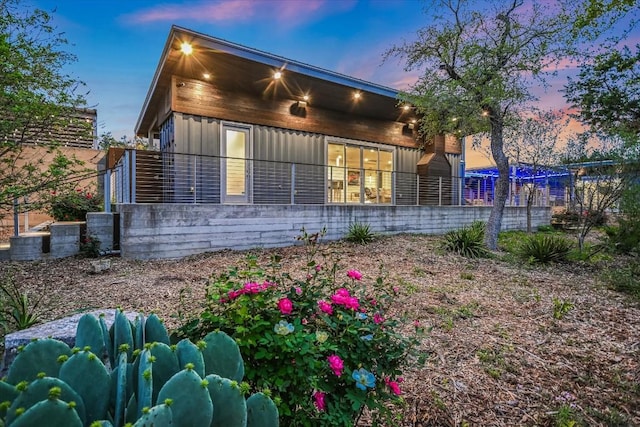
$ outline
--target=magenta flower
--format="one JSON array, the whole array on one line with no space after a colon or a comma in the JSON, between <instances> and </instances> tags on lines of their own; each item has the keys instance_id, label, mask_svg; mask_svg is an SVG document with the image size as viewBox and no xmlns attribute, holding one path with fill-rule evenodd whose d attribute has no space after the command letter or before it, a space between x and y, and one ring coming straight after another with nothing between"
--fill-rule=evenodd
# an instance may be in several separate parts
<instances>
[{"instance_id":1,"label":"magenta flower","mask_svg":"<svg viewBox=\"0 0 640 427\"><path fill-rule=\"evenodd\" d=\"M321 264L317 264L315 268L316 272L320 272L322 269L323 268Z\"/></svg>"},{"instance_id":2,"label":"magenta flower","mask_svg":"<svg viewBox=\"0 0 640 427\"><path fill-rule=\"evenodd\" d=\"M357 270L350 270L347 272L347 276L355 280L361 280L362 276L363 276L362 273Z\"/></svg>"},{"instance_id":3,"label":"magenta flower","mask_svg":"<svg viewBox=\"0 0 640 427\"><path fill-rule=\"evenodd\" d=\"M313 395L314 403L317 409L322 412L326 410L326 405L325 401L326 393L320 391L316 391Z\"/></svg>"},{"instance_id":4,"label":"magenta flower","mask_svg":"<svg viewBox=\"0 0 640 427\"><path fill-rule=\"evenodd\" d=\"M282 314L287 315L292 313L293 309L293 305L291 301L287 298L283 298L279 300L277 305Z\"/></svg>"},{"instance_id":5,"label":"magenta flower","mask_svg":"<svg viewBox=\"0 0 640 427\"><path fill-rule=\"evenodd\" d=\"M333 308L331 304L331 303L321 300L322 301L318 301L318 305L321 311L330 315L334 314L333 313Z\"/></svg>"},{"instance_id":6,"label":"magenta flower","mask_svg":"<svg viewBox=\"0 0 640 427\"><path fill-rule=\"evenodd\" d=\"M375 324L379 324L383 322L384 320L384 318L379 313L375 313L373 319Z\"/></svg>"},{"instance_id":7,"label":"magenta flower","mask_svg":"<svg viewBox=\"0 0 640 427\"><path fill-rule=\"evenodd\" d=\"M385 378L385 383L390 389L393 394L397 396L401 395L401 390L399 384L399 383L401 379L398 379L397 383L396 381L392 381L388 378Z\"/></svg>"},{"instance_id":8,"label":"magenta flower","mask_svg":"<svg viewBox=\"0 0 640 427\"><path fill-rule=\"evenodd\" d=\"M301 295L302 293L302 289L300 287L296 287L294 288L297 295Z\"/></svg>"},{"instance_id":9,"label":"magenta flower","mask_svg":"<svg viewBox=\"0 0 640 427\"><path fill-rule=\"evenodd\" d=\"M342 372L344 368L344 364L342 359L337 355L332 355L327 357L330 367L335 375L339 377L342 375Z\"/></svg>"},{"instance_id":10,"label":"magenta flower","mask_svg":"<svg viewBox=\"0 0 640 427\"><path fill-rule=\"evenodd\" d=\"M359 302L357 298L350 295L349 291L344 288L339 288L336 292L331 298L332 302L338 305L341 305L347 308L357 310L359 307Z\"/></svg>"}]
</instances>

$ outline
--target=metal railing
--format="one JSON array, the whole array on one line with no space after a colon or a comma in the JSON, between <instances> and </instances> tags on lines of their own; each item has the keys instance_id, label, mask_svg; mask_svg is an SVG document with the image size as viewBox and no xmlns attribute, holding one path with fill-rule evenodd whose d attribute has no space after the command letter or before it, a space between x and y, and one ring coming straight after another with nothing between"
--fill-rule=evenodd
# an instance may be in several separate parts
<instances>
[{"instance_id":1,"label":"metal railing","mask_svg":"<svg viewBox=\"0 0 640 427\"><path fill-rule=\"evenodd\" d=\"M127 150L116 166L110 185L113 200L117 203L240 203L263 204L323 204L430 205L440 206L453 205L491 206L494 201L495 178L431 177L405 172L312 164L150 151ZM565 202L565 187L553 189L548 185L533 186L515 179L510 185L507 206L526 206L526 196L531 189L536 192L533 202L535 206L550 206Z\"/></svg>"}]
</instances>

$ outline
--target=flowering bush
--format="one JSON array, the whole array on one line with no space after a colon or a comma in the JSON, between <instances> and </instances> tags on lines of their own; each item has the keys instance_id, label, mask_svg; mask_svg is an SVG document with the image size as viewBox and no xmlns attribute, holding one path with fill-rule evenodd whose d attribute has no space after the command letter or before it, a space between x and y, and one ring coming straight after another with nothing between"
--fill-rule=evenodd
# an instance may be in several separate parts
<instances>
[{"instance_id":1,"label":"flowering bush","mask_svg":"<svg viewBox=\"0 0 640 427\"><path fill-rule=\"evenodd\" d=\"M76 189L69 189L52 192L48 201L48 213L57 221L85 221L87 212L97 212L101 211L101 207L100 198L95 195L90 189L84 188L78 188Z\"/></svg>"},{"instance_id":2,"label":"flowering bush","mask_svg":"<svg viewBox=\"0 0 640 427\"><path fill-rule=\"evenodd\" d=\"M405 323L389 310L394 297L393 287L381 276L371 283L355 268L341 274L338 263L323 255L323 263L318 262L318 234L308 235L303 229L301 239L307 243L307 268L300 279L282 271L281 258L275 255L266 268L259 267L256 256L249 256L245 266L212 277L207 293L205 310L196 318L189 320L177 331L177 335L198 339L211 330L221 329L233 337L239 345L245 362L246 378L252 390L269 390L279 409L282 426L353 426L366 407L370 410L373 425L393 425L393 405L402 404L401 365L413 354L422 329L415 327L410 328L411 333L403 336L398 329Z\"/></svg>"}]
</instances>

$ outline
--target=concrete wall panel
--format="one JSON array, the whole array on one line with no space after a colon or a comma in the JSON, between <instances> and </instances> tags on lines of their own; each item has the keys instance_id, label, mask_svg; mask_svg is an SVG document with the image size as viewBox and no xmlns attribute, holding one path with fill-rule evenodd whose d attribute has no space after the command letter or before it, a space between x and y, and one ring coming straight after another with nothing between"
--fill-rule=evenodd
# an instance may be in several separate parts
<instances>
[{"instance_id":1,"label":"concrete wall panel","mask_svg":"<svg viewBox=\"0 0 640 427\"><path fill-rule=\"evenodd\" d=\"M151 204L119 205L121 228L121 256L128 258L141 259L172 258L225 249L241 249L279 247L297 244L296 238L303 226L308 232L315 232L327 227L327 240L336 240L345 237L350 224L357 222L369 224L372 231L384 234L411 233L439 234L471 224L475 220L487 221L492 207L416 206L391 206L333 205L323 206L301 205L204 205L182 204L171 205ZM506 207L502 225L503 230L526 229L526 208ZM550 223L550 208L533 208L532 217L533 227Z\"/></svg>"}]
</instances>

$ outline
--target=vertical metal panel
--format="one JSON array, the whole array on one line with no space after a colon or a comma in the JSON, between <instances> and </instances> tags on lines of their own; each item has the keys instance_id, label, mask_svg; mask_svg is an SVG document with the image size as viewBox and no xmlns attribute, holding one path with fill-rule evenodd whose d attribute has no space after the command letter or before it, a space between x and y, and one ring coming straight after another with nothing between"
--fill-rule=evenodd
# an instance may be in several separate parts
<instances>
[{"instance_id":1,"label":"vertical metal panel","mask_svg":"<svg viewBox=\"0 0 640 427\"><path fill-rule=\"evenodd\" d=\"M415 177L417 164L422 154L420 150L400 147L396 149L395 183L396 181L395 195L396 205L415 205L417 198L417 182Z\"/></svg>"},{"instance_id":2,"label":"vertical metal panel","mask_svg":"<svg viewBox=\"0 0 640 427\"><path fill-rule=\"evenodd\" d=\"M290 203L292 193L296 204L319 203L324 203L324 167L320 166L324 164L324 137L320 135L270 127L256 126L254 130L254 203ZM291 176L291 170L290 163L296 163L295 173L299 178ZM292 189L292 182L296 182L296 187Z\"/></svg>"},{"instance_id":3,"label":"vertical metal panel","mask_svg":"<svg viewBox=\"0 0 640 427\"><path fill-rule=\"evenodd\" d=\"M452 179L451 182L451 203L454 205L461 205L461 200L462 179L460 176L460 168L462 155L456 154L445 153L445 156L449 162L451 166Z\"/></svg>"}]
</instances>

